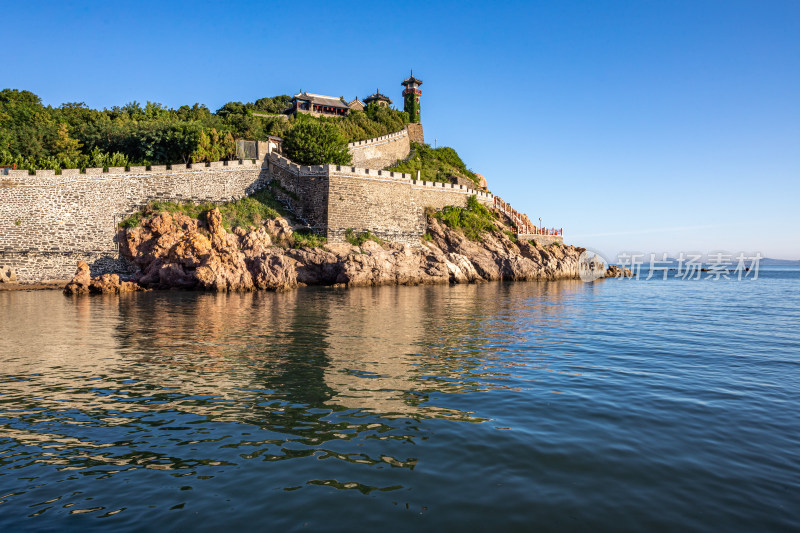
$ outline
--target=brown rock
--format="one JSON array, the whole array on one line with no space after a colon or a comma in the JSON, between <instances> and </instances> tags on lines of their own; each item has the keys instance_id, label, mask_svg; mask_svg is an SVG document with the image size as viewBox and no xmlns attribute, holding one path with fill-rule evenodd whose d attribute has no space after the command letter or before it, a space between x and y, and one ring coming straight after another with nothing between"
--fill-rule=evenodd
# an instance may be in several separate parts
<instances>
[{"instance_id":1,"label":"brown rock","mask_svg":"<svg viewBox=\"0 0 800 533\"><path fill-rule=\"evenodd\" d=\"M118 294L120 291L120 283L119 276L115 274L104 274L93 279L89 286L89 292L93 294Z\"/></svg>"},{"instance_id":2,"label":"brown rock","mask_svg":"<svg viewBox=\"0 0 800 533\"><path fill-rule=\"evenodd\" d=\"M81 260L82 261L78 261L76 272L71 281L64 287L64 293L68 295L84 294L88 294L91 281L90 269L87 263Z\"/></svg>"},{"instance_id":3,"label":"brown rock","mask_svg":"<svg viewBox=\"0 0 800 533\"><path fill-rule=\"evenodd\" d=\"M213 291L286 290L304 285L365 286L386 284L467 283L494 280L524 280L578 278L578 259L583 249L570 246L540 246L525 242L513 243L503 231L509 229L498 220L499 229L485 234L479 243L471 241L459 231L448 228L432 217L427 223L431 239L415 245L366 241L360 248L344 243L330 243L321 248L291 248L294 242L292 225L284 219L271 220L256 228L237 228L230 234L223 228L220 210L214 209L207 214L205 228L183 215L159 216L144 221L141 227L126 230L120 235L121 251L142 268L138 280L141 285L162 288L200 289Z\"/></svg>"},{"instance_id":4,"label":"brown rock","mask_svg":"<svg viewBox=\"0 0 800 533\"><path fill-rule=\"evenodd\" d=\"M633 277L633 273L630 269L616 265L610 265L607 269L604 277L608 278L612 278Z\"/></svg>"},{"instance_id":5,"label":"brown rock","mask_svg":"<svg viewBox=\"0 0 800 533\"><path fill-rule=\"evenodd\" d=\"M283 291L293 289L299 286L298 279L297 261L281 254L272 254L254 259L250 266L254 284L256 288L264 290Z\"/></svg>"},{"instance_id":6,"label":"brown rock","mask_svg":"<svg viewBox=\"0 0 800 533\"><path fill-rule=\"evenodd\" d=\"M4 283L15 282L17 281L17 275L15 269L7 266L0 266L0 283Z\"/></svg>"}]
</instances>

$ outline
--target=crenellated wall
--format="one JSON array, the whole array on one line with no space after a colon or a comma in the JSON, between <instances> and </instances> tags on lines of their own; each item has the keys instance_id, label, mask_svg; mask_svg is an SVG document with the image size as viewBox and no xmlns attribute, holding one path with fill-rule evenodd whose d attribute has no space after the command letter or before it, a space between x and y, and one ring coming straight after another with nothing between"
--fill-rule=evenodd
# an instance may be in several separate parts
<instances>
[{"instance_id":1,"label":"crenellated wall","mask_svg":"<svg viewBox=\"0 0 800 533\"><path fill-rule=\"evenodd\" d=\"M494 198L491 194L473 190L463 185L417 181L409 174L351 166L300 166L273 152L266 160L203 164L99 169L65 170L58 176L53 170L37 171L34 176L25 171L0 171L0 264L16 268L20 280L65 279L73 276L78 259L90 264L93 275L110 272L130 272L132 267L119 257L116 237L121 219L153 201L208 201L217 203L234 200L256 191L273 181L275 194L316 231L334 242L344 241L346 230L369 231L387 240L417 244L425 229L425 207L465 206L468 196L475 195L483 204L492 205ZM409 137L401 132L387 141L392 143Z\"/></svg>"},{"instance_id":2,"label":"crenellated wall","mask_svg":"<svg viewBox=\"0 0 800 533\"><path fill-rule=\"evenodd\" d=\"M71 278L78 259L88 260L95 274L112 271L125 271L127 266L120 261L115 238L119 222L126 216L152 201L202 201L221 202L240 198L265 186L269 176L260 163L235 161L228 164L220 162L203 165L182 165L142 167L100 169L64 170L58 176L52 170L38 171L32 176L25 170L0 174L0 263L16 267L21 280Z\"/></svg>"},{"instance_id":3,"label":"crenellated wall","mask_svg":"<svg viewBox=\"0 0 800 533\"><path fill-rule=\"evenodd\" d=\"M450 205L466 206L469 196L475 195L481 203L491 206L494 200L493 195L455 184L413 180L410 174L381 170L332 165L309 167L299 166L274 153L269 160L270 172L286 191L294 193L293 204L311 226L327 237L330 242L344 242L347 229L357 232L369 231L386 240L416 244L425 231L425 207L433 207L438 209Z\"/></svg>"},{"instance_id":4,"label":"crenellated wall","mask_svg":"<svg viewBox=\"0 0 800 533\"><path fill-rule=\"evenodd\" d=\"M348 149L352 156L352 164L357 167L383 169L408 156L410 152L409 131L405 128L401 131L378 137L348 144Z\"/></svg>"}]
</instances>

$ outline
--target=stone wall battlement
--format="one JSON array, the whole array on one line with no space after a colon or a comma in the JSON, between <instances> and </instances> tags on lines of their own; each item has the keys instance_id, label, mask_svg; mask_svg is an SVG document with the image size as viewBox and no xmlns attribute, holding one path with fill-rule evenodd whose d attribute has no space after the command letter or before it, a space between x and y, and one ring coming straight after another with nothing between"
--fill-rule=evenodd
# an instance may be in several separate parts
<instances>
[{"instance_id":1,"label":"stone wall battlement","mask_svg":"<svg viewBox=\"0 0 800 533\"><path fill-rule=\"evenodd\" d=\"M119 257L117 241L119 223L128 215L152 201L199 202L219 203L238 199L273 183L273 192L300 220L332 242L344 242L348 230L359 232L368 231L387 240L418 245L426 229L425 208L440 209L448 205L465 206L470 195L475 195L482 204L492 205L494 196L463 185L416 180L409 174L353 165L325 165L301 166L274 152L265 159L195 164L114 167L107 169L65 170L57 175L53 170L37 171L32 175L24 171L0 171L0 263L16 268L21 280L64 279L73 275L77 259L88 261L94 274L130 271L131 266ZM399 139L408 141L407 135L395 135L386 146Z\"/></svg>"},{"instance_id":2,"label":"stone wall battlement","mask_svg":"<svg viewBox=\"0 0 800 533\"><path fill-rule=\"evenodd\" d=\"M274 153L270 155L270 162L283 168L300 175L325 174L332 171L338 172L345 172L355 176L365 176L376 177L395 180L396 179L411 180L412 176L411 174L382 170L343 165L328 165L302 166L295 163L283 156Z\"/></svg>"},{"instance_id":3,"label":"stone wall battlement","mask_svg":"<svg viewBox=\"0 0 800 533\"><path fill-rule=\"evenodd\" d=\"M56 174L54 170L48 169L38 169L31 175L28 170L18 170L0 169L0 187L16 186L21 187L37 187L63 185L68 183L89 182L99 182L116 179L158 177L168 174L207 172L227 172L245 170L255 170L261 168L263 162L255 160L215 161L209 164L201 163L121 167L109 167L106 171L102 168L70 169L62 169L60 174Z\"/></svg>"},{"instance_id":4,"label":"stone wall battlement","mask_svg":"<svg viewBox=\"0 0 800 533\"><path fill-rule=\"evenodd\" d=\"M326 174L329 165L321 165L303 166L293 162L287 158L276 153L269 154L269 162L270 164L279 166L284 169L298 175L319 175Z\"/></svg>"},{"instance_id":5,"label":"stone wall battlement","mask_svg":"<svg viewBox=\"0 0 800 533\"><path fill-rule=\"evenodd\" d=\"M460 184L436 182L431 182L423 180L412 180L412 185L416 188L439 188L447 190L449 192L458 192L472 196L473 195L477 197L482 203L486 203L493 202L494 196L493 194L487 192L475 190Z\"/></svg>"},{"instance_id":6,"label":"stone wall battlement","mask_svg":"<svg viewBox=\"0 0 800 533\"><path fill-rule=\"evenodd\" d=\"M329 170L338 174L345 174L360 177L367 177L377 179L381 179L389 181L397 181L395 180L407 181L411 181L411 174L382 170L378 170L366 168L353 167L345 166L331 165Z\"/></svg>"},{"instance_id":7,"label":"stone wall battlement","mask_svg":"<svg viewBox=\"0 0 800 533\"><path fill-rule=\"evenodd\" d=\"M408 129L404 128L403 130L378 137L348 144L348 150L352 157L352 165L359 168L385 168L400 160L407 158L410 153L410 139Z\"/></svg>"},{"instance_id":8,"label":"stone wall battlement","mask_svg":"<svg viewBox=\"0 0 800 533\"><path fill-rule=\"evenodd\" d=\"M392 141L402 137L408 137L408 131L405 127L403 130L374 138L358 141L352 142L348 144L348 148L361 147L363 146L380 144Z\"/></svg>"}]
</instances>

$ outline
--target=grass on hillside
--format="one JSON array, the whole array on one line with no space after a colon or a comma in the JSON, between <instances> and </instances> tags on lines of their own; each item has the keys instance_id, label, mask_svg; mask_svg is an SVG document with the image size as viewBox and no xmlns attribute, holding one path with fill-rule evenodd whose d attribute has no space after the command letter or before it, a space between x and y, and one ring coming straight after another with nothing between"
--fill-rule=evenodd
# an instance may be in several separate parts
<instances>
[{"instance_id":1,"label":"grass on hillside","mask_svg":"<svg viewBox=\"0 0 800 533\"><path fill-rule=\"evenodd\" d=\"M347 241L354 246L358 246L359 247L365 243L366 241L370 240L382 245L384 241L375 235L368 231L357 233L352 229L348 228L345 233L345 237Z\"/></svg>"},{"instance_id":2,"label":"grass on hillside","mask_svg":"<svg viewBox=\"0 0 800 533\"><path fill-rule=\"evenodd\" d=\"M455 150L449 147L432 148L426 144L420 144L411 142L412 153L408 159L390 166L387 170L408 173L415 177L417 170L421 171L421 179L427 181L441 182L448 183L450 176L456 176L468 179L479 185L480 181L476 174L468 169Z\"/></svg>"},{"instance_id":3,"label":"grass on hillside","mask_svg":"<svg viewBox=\"0 0 800 533\"><path fill-rule=\"evenodd\" d=\"M174 202L151 202L143 209L124 219L119 226L123 228L132 228L141 225L143 219L155 216L162 213L182 213L192 218L204 220L207 212L218 207L222 216L223 225L227 231L240 227L259 226L263 221L276 218L284 214L282 207L269 190L263 188L262 190L239 200L222 204L217 204L210 202L197 203L193 202L180 203Z\"/></svg>"},{"instance_id":4,"label":"grass on hillside","mask_svg":"<svg viewBox=\"0 0 800 533\"><path fill-rule=\"evenodd\" d=\"M495 222L495 217L490 210L481 204L474 195L469 197L466 207L448 206L439 211L435 212L432 216L439 220L450 228L461 230L467 238L473 241L480 241L483 235L488 231L493 231L497 229Z\"/></svg>"},{"instance_id":5,"label":"grass on hillside","mask_svg":"<svg viewBox=\"0 0 800 533\"><path fill-rule=\"evenodd\" d=\"M327 237L315 233L309 229L304 229L296 230L293 234L293 242L292 246L295 248L308 247L314 248L321 247L327 243Z\"/></svg>"}]
</instances>

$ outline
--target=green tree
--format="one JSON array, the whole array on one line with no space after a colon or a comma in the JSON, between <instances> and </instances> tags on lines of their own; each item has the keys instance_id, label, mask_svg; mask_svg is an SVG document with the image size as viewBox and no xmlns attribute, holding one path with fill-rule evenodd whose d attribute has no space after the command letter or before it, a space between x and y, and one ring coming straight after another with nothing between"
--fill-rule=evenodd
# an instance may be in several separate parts
<instances>
[{"instance_id":1,"label":"green tree","mask_svg":"<svg viewBox=\"0 0 800 533\"><path fill-rule=\"evenodd\" d=\"M293 161L303 165L331 164L344 165L349 164L352 158L347 148L347 140L341 132L332 123L310 120L299 120L287 133L284 139L283 147L288 157Z\"/></svg>"},{"instance_id":2,"label":"green tree","mask_svg":"<svg viewBox=\"0 0 800 533\"><path fill-rule=\"evenodd\" d=\"M55 143L56 156L61 159L77 160L81 154L80 149L82 145L77 139L73 139L70 137L67 125L62 123L59 126Z\"/></svg>"},{"instance_id":3,"label":"green tree","mask_svg":"<svg viewBox=\"0 0 800 533\"><path fill-rule=\"evenodd\" d=\"M195 151L191 156L191 160L195 163L212 161L212 155L211 138L203 129L200 134L197 146Z\"/></svg>"},{"instance_id":4,"label":"green tree","mask_svg":"<svg viewBox=\"0 0 800 533\"><path fill-rule=\"evenodd\" d=\"M289 107L290 107L291 97L287 95L281 95L270 98L262 98L255 101L253 105L253 109L258 112L270 114L277 114L282 112Z\"/></svg>"},{"instance_id":5,"label":"green tree","mask_svg":"<svg viewBox=\"0 0 800 533\"><path fill-rule=\"evenodd\" d=\"M221 142L221 159L232 160L236 158L236 146L234 138L231 132L227 132Z\"/></svg>"}]
</instances>

